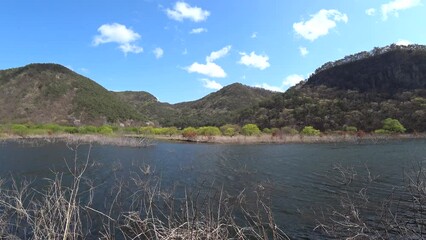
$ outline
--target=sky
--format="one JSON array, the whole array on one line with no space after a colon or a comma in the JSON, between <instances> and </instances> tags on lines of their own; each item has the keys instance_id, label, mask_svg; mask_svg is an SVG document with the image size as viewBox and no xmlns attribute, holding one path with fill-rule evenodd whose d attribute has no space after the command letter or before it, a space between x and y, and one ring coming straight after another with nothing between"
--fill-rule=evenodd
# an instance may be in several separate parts
<instances>
[{"instance_id":1,"label":"sky","mask_svg":"<svg viewBox=\"0 0 426 240\"><path fill-rule=\"evenodd\" d=\"M148 91L163 102L173 103L196 100L225 86L236 82L282 92L306 78L326 62L340 59L348 55L392 44L426 44L426 0L221 0L181 0L175 1L153 0L0 0L0 69L19 67L32 63L58 63L93 80L112 91Z\"/></svg>"}]
</instances>

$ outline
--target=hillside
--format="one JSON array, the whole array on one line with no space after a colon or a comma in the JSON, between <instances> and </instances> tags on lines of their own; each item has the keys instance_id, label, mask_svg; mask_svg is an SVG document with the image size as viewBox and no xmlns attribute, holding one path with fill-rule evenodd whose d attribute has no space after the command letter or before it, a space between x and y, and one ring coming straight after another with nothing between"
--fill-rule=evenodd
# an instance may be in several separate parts
<instances>
[{"instance_id":1,"label":"hillside","mask_svg":"<svg viewBox=\"0 0 426 240\"><path fill-rule=\"evenodd\" d=\"M126 91L122 92L110 92L121 100L131 106L138 111L139 114L146 117L148 121L151 121L158 125L173 126L174 120L179 116L177 109L173 105L166 103L159 102L156 97L151 94L147 92L141 91Z\"/></svg>"},{"instance_id":2,"label":"hillside","mask_svg":"<svg viewBox=\"0 0 426 240\"><path fill-rule=\"evenodd\" d=\"M152 121L164 126L175 126L179 127L194 126L204 126L208 125L219 126L229 123L236 123L240 111L248 107L256 104L271 97L276 93L259 88L250 87L239 83L235 83L225 87L198 100L194 101L175 104L160 103L154 96L146 92L115 92L114 94L124 101L131 105L141 113L146 116Z\"/></svg>"},{"instance_id":3,"label":"hillside","mask_svg":"<svg viewBox=\"0 0 426 240\"><path fill-rule=\"evenodd\" d=\"M101 86L93 81L70 70L60 65L54 64L31 64L23 67L5 70L0 71L0 123L18 122L76 124L74 123L91 124L102 124L106 122L110 122L125 121L130 119L135 120L141 120L142 116L130 106L117 98Z\"/></svg>"},{"instance_id":4,"label":"hillside","mask_svg":"<svg viewBox=\"0 0 426 240\"><path fill-rule=\"evenodd\" d=\"M399 119L409 131L426 132L426 47L415 45L406 47L393 45L383 48L377 48L370 52L364 52L346 57L338 61L325 64L320 68L306 81L273 98L261 103L256 107L247 109L240 115L239 123L255 122L264 127L277 127L290 126L300 128L309 124L323 131L332 130L341 130L346 126L354 126L361 130L370 131L380 128L383 120L389 117Z\"/></svg>"}]
</instances>

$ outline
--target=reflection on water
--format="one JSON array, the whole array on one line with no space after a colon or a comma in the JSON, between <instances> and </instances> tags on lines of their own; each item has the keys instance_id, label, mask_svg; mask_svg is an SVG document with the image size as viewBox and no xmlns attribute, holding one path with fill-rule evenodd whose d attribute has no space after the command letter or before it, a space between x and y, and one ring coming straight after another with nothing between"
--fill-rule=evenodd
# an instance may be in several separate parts
<instances>
[{"instance_id":1,"label":"reflection on water","mask_svg":"<svg viewBox=\"0 0 426 240\"><path fill-rule=\"evenodd\" d=\"M386 194L394 186L400 185L404 176L404 168L410 168L420 162L426 161L426 140L416 140L414 141L397 141L375 144L298 144L276 145L231 145L160 143L155 146L146 148L134 148L103 146L92 146L90 157L93 167L86 173L98 186L98 191L107 196L111 190L109 186L116 179L130 179L132 171L140 170L146 174L154 174L161 177L163 188L173 189L179 194L186 190L199 187L222 190L230 196L236 196L243 191L247 196L255 197L257 192L271 195L272 206L278 225L291 236L298 238L320 237L313 230L317 223L319 212L339 203L339 194L346 190L344 180L333 167L340 166L353 166L353 173L359 175L370 173L373 177L378 175L378 185L372 185L369 191L372 199L377 199ZM58 143L36 146L12 143L3 143L0 147L0 175L5 176L12 175L18 178L22 177L41 179L54 176L52 172L67 172L66 161L72 161L74 154L65 144ZM89 146L83 145L78 148L79 159L86 159Z\"/></svg>"}]
</instances>

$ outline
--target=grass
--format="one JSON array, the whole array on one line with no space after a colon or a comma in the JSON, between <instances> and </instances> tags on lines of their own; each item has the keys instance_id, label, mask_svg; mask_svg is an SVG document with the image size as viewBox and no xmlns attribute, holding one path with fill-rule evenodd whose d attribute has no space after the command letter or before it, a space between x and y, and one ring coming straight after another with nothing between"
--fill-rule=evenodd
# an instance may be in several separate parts
<instances>
[{"instance_id":1,"label":"grass","mask_svg":"<svg viewBox=\"0 0 426 240\"><path fill-rule=\"evenodd\" d=\"M87 178L86 173L97 165L90 158L90 148L86 157L80 159L77 153L78 145L69 144L70 148L75 152L74 158L66 162L68 173L59 172L55 173L53 178L45 179L45 186L41 188L35 186L34 181L18 181L13 178L0 180L0 238L5 239L123 239L289 239L285 234L276 224L266 196L257 192L255 201L245 195L243 190L236 196L230 196L222 189L218 191L208 190L204 188L190 190L186 188L181 192L176 192L162 187L161 179L149 165L138 166L127 179L115 178L113 187L109 187L102 204L95 204L99 191L93 180Z\"/></svg>"}]
</instances>

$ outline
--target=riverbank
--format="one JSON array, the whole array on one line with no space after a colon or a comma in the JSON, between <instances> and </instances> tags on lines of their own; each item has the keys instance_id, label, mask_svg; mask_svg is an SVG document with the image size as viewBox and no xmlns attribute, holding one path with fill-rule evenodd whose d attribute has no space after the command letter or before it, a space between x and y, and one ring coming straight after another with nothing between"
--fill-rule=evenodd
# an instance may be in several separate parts
<instances>
[{"instance_id":1,"label":"riverbank","mask_svg":"<svg viewBox=\"0 0 426 240\"><path fill-rule=\"evenodd\" d=\"M329 135L311 136L299 135L301 134L293 135L273 136L269 135L251 136L244 136L240 135L231 137L225 136L198 136L190 139L179 136L154 136L154 139L172 141L186 142L203 143L230 144L278 144L301 143L327 143L350 142L355 142L368 141L373 142L403 139L426 139L426 134L422 133L423 134L390 134L386 135L370 134L362 136L352 135L347 134L341 135L334 135L336 134Z\"/></svg>"},{"instance_id":2,"label":"riverbank","mask_svg":"<svg viewBox=\"0 0 426 240\"><path fill-rule=\"evenodd\" d=\"M391 140L416 139L426 139L426 133L420 134L368 134L361 136L347 134L339 135L335 134L315 136L295 135L291 135L273 136L264 134L257 136L247 136L239 135L230 137L228 136L198 136L191 138L186 138L180 135L165 136L163 135L105 135L87 134L83 135L77 134L62 134L21 136L13 135L4 135L0 136L0 141L31 142L46 142L51 143L56 142L79 143L93 143L103 145L125 146L134 147L144 147L152 145L157 141L187 142L194 143L227 144L283 144L306 143L333 143L346 142L350 143L365 142L369 142L374 143Z\"/></svg>"}]
</instances>

